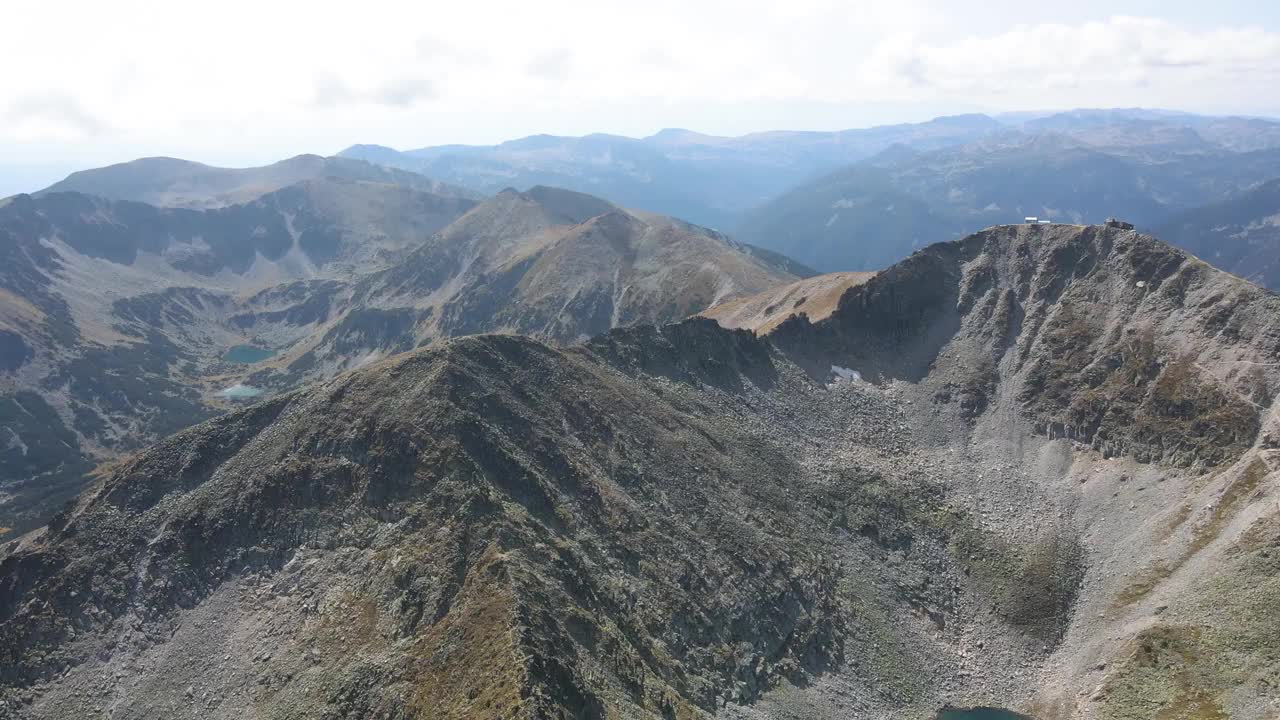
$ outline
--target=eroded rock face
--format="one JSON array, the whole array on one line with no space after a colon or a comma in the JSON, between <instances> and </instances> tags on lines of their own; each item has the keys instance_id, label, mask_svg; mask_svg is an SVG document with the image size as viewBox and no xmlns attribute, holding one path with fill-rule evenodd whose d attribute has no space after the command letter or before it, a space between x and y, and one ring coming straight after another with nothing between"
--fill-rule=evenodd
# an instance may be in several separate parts
<instances>
[{"instance_id":1,"label":"eroded rock face","mask_svg":"<svg viewBox=\"0 0 1280 720\"><path fill-rule=\"evenodd\" d=\"M192 711L208 717L689 718L929 718L942 705L1010 707L1040 717L1135 717L1143 708L1172 713L1193 704L1211 717L1262 718L1276 691L1248 680L1272 671L1270 559L1275 547L1274 470L1275 298L1142 236L1110 230L1006 227L926 250L849 291L827 320L790 319L765 338L704 319L612 331L583 345L558 350L527 338L483 335L412 351L197 426L114 467L46 529L0 548L0 702L15 717L146 717ZM1232 442L1178 409L1248 392L1254 417ZM1052 424L1092 408L1104 421L1072 440ZM1213 372L1226 359L1260 368L1255 374ZM1141 429L1160 421L1158 439Z\"/></svg>"}]
</instances>

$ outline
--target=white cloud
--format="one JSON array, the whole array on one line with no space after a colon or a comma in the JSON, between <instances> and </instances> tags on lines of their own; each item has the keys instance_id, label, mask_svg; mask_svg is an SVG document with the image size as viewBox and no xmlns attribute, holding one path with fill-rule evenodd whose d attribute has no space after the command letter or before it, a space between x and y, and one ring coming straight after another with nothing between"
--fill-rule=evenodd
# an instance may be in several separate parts
<instances>
[{"instance_id":1,"label":"white cloud","mask_svg":"<svg viewBox=\"0 0 1280 720\"><path fill-rule=\"evenodd\" d=\"M320 109L346 108L357 105L379 105L400 109L407 109L437 97L436 82L423 75L401 76L366 89L357 89L339 76L323 72L316 81L311 104Z\"/></svg>"},{"instance_id":2,"label":"white cloud","mask_svg":"<svg viewBox=\"0 0 1280 720\"><path fill-rule=\"evenodd\" d=\"M88 111L74 98L55 94L42 93L34 95L19 97L10 102L0 115L12 137L22 140L40 141L45 140L79 140L94 137L107 129L103 121Z\"/></svg>"},{"instance_id":3,"label":"white cloud","mask_svg":"<svg viewBox=\"0 0 1280 720\"><path fill-rule=\"evenodd\" d=\"M1197 30L1178 27L1162 19L1122 17L1070 26L1052 23L1018 26L997 34L967 37L956 41L929 42L907 34L894 35L878 43L858 71L859 84L886 94L908 95L921 90L980 100L1009 97L1024 101L1034 99L1044 90L1070 89L1076 97L1100 100L1092 104L1131 104L1124 92L1141 90L1145 96L1175 99L1180 91L1184 101L1199 101L1216 91L1227 90L1245 98L1256 89L1270 86L1280 74L1280 34L1255 28Z\"/></svg>"},{"instance_id":4,"label":"white cloud","mask_svg":"<svg viewBox=\"0 0 1280 720\"><path fill-rule=\"evenodd\" d=\"M546 79L553 80L563 79L571 69L573 57L572 52L564 48L560 48L539 53L526 64L526 69L529 74Z\"/></svg>"},{"instance_id":5,"label":"white cloud","mask_svg":"<svg viewBox=\"0 0 1280 720\"><path fill-rule=\"evenodd\" d=\"M396 108L410 108L422 102L433 99L437 94L434 81L422 75L411 75L398 77L379 86L371 96L375 101Z\"/></svg>"},{"instance_id":6,"label":"white cloud","mask_svg":"<svg viewBox=\"0 0 1280 720\"><path fill-rule=\"evenodd\" d=\"M366 0L356 6L331 0L224 0L219 3L67 0L21 3L5 17L4 72L0 78L0 150L38 141L132 148L218 160L227 149L253 147L263 160L305 150L326 152L357 141L410 145L454 141L492 141L528 133L582 128L616 132L642 121L690 126L688 118L661 112L694 105L722 108L720 126L695 126L710 133L760 123L803 128L816 116L757 109L859 103L926 103L958 108L1012 109L1074 106L1158 105L1193 110L1263 111L1280 79L1280 36L1274 29L1196 24L1126 16L1056 23L1047 11L1012 2L1019 26L998 11L981 17L940 0L700 0L627 0L453 3Z\"/></svg>"}]
</instances>

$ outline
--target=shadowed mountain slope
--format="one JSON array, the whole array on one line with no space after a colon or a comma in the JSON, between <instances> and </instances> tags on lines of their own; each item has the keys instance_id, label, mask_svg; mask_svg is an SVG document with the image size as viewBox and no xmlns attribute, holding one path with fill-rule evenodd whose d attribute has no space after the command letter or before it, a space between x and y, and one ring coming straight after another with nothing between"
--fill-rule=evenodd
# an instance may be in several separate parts
<instances>
[{"instance_id":1,"label":"shadowed mountain slope","mask_svg":"<svg viewBox=\"0 0 1280 720\"><path fill-rule=\"evenodd\" d=\"M1219 267L1272 290L1280 289L1280 179L1267 182L1226 201L1185 212L1167 221L1156 232L1174 244L1187 249Z\"/></svg>"},{"instance_id":2,"label":"shadowed mountain slope","mask_svg":"<svg viewBox=\"0 0 1280 720\"><path fill-rule=\"evenodd\" d=\"M594 197L560 189L536 187L527 192L503 191L442 230L394 267L360 278L326 328L291 346L280 362L289 362L279 380L265 374L258 381L294 383L298 375L324 374L442 338L485 332L518 333L560 344L580 341L615 327L676 321L730 298L754 293L794 279L801 268L786 258L736 243L721 234L666 217L624 210Z\"/></svg>"}]
</instances>

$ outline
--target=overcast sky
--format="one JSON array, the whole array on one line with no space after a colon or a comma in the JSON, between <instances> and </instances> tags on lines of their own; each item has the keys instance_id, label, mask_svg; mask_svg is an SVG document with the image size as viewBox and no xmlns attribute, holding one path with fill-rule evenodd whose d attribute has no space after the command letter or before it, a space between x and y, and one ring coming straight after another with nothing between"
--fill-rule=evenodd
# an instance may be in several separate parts
<instances>
[{"instance_id":1,"label":"overcast sky","mask_svg":"<svg viewBox=\"0 0 1280 720\"><path fill-rule=\"evenodd\" d=\"M1280 115L1280 2L1070 0L1056 3L991 0L961 10L952 0L783 1L725 0L476 0L246 1L40 0L6 7L0 44L0 194L36 189L74 169L152 155L172 155L220 165L260 164L304 152L331 154L356 141L408 148L453 142L490 143L534 133L579 134L597 131L642 136L668 126L728 135L768 129L841 129L961 112L1086 107L1156 107L1210 113Z\"/></svg>"}]
</instances>

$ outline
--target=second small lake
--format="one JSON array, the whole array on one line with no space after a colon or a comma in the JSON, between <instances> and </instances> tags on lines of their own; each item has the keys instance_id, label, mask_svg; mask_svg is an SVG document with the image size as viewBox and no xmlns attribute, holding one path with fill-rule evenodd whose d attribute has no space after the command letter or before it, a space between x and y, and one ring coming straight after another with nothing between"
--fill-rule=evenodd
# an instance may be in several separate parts
<instances>
[{"instance_id":1,"label":"second small lake","mask_svg":"<svg viewBox=\"0 0 1280 720\"><path fill-rule=\"evenodd\" d=\"M230 362L248 364L255 363L268 358L272 357L275 353L271 350L250 345L237 345L232 347L223 355L223 359Z\"/></svg>"},{"instance_id":2,"label":"second small lake","mask_svg":"<svg viewBox=\"0 0 1280 720\"><path fill-rule=\"evenodd\" d=\"M1004 709L987 707L978 707L965 709L959 708L948 708L938 711L937 720L1033 720L1027 716Z\"/></svg>"}]
</instances>

